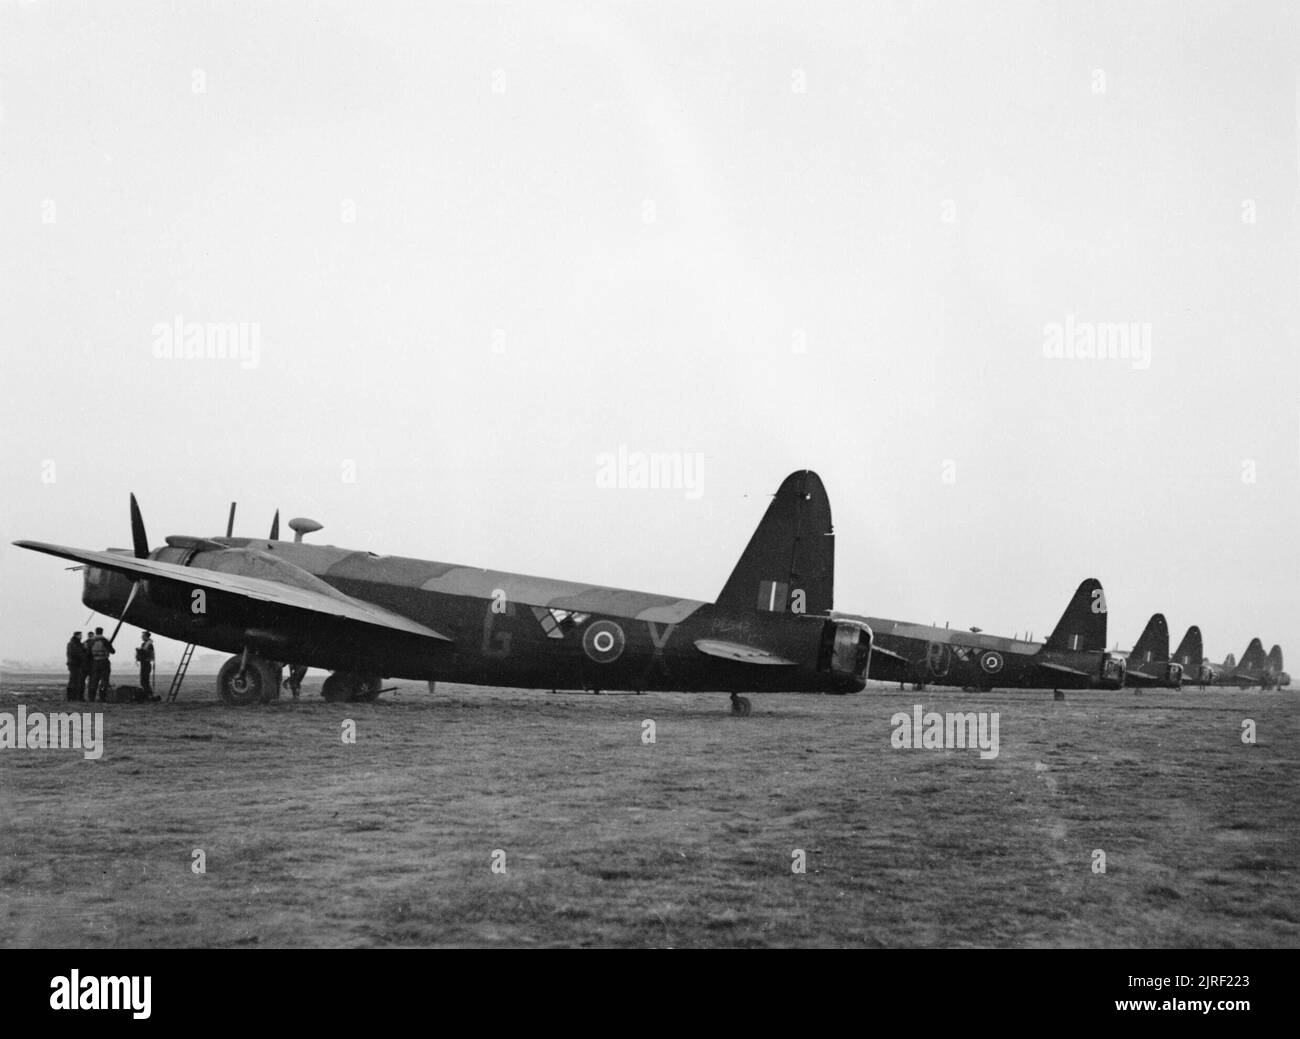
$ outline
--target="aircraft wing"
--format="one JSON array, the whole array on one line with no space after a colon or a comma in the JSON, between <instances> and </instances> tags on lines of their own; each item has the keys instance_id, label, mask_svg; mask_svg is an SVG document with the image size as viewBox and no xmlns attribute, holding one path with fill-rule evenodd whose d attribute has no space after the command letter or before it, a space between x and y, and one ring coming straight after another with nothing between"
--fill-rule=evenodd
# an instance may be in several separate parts
<instances>
[{"instance_id":1,"label":"aircraft wing","mask_svg":"<svg viewBox=\"0 0 1300 1039\"><path fill-rule=\"evenodd\" d=\"M740 663L763 665L786 666L797 666L795 662L759 648L743 644L704 639L694 641L694 645L703 653L722 659Z\"/></svg>"},{"instance_id":2,"label":"aircraft wing","mask_svg":"<svg viewBox=\"0 0 1300 1039\"><path fill-rule=\"evenodd\" d=\"M272 580L139 558L124 554L86 550L32 541L15 541L16 546L124 574L131 578L174 582L189 588L201 588L230 594L254 601L296 609L312 614L350 621L370 626L447 642L453 641L436 631L400 615L349 596L322 584L320 589L300 587Z\"/></svg>"}]
</instances>

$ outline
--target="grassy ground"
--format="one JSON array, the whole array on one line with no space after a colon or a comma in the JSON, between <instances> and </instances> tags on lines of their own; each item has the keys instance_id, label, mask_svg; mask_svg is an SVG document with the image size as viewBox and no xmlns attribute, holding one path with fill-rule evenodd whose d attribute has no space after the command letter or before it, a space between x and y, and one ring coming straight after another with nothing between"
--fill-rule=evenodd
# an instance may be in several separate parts
<instances>
[{"instance_id":1,"label":"grassy ground","mask_svg":"<svg viewBox=\"0 0 1300 1039\"><path fill-rule=\"evenodd\" d=\"M403 684L374 705L325 705L309 682L302 700L247 710L217 705L209 679L193 678L178 705L95 705L105 713L106 750L98 762L73 751L0 749L0 944L11 946L356 946L458 944L641 946L1297 946L1300 942L1299 698L1292 692L1070 693L1063 704L1042 693L874 690L854 697L756 696L751 718L732 718L723 695L593 696ZM890 715L918 703L939 711L998 711L1001 754L892 749ZM0 711L64 709L59 678L0 680ZM1257 743L1240 740L1244 718L1257 722ZM354 746L340 740L346 718L357 725ZM795 849L805 852L807 873L791 873ZM206 874L191 871L194 848L206 855ZM655 744L642 743L644 719L656 722ZM1106 852L1106 873L1093 872L1093 850ZM493 852L504 852L504 873L492 872Z\"/></svg>"}]
</instances>

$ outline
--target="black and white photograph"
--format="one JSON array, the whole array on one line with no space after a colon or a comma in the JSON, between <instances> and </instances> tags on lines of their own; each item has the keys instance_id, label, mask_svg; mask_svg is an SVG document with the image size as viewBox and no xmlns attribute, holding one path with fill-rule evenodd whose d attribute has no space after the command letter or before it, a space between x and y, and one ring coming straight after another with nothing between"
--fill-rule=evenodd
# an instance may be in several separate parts
<instances>
[{"instance_id":1,"label":"black and white photograph","mask_svg":"<svg viewBox=\"0 0 1300 1039\"><path fill-rule=\"evenodd\" d=\"M1151 954L1088 992L1107 1016L1252 1016L1249 954L1300 947L1300 712L1290 667L1300 642L1300 11L1285 1L743 2L299 0L0 0L0 948L70 952L29 997L52 1013L148 1018L163 975L112 966L112 951L224 950L222 972L269 971L250 950L333 950L315 972L369 949L1084 950ZM1159 950L1218 952L1185 966Z\"/></svg>"}]
</instances>

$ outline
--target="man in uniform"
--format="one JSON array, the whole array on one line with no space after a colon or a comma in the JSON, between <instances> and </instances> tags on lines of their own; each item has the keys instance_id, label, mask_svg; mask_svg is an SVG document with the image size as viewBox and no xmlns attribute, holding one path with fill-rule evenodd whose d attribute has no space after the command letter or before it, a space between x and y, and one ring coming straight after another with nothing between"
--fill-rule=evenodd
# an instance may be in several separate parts
<instances>
[{"instance_id":1,"label":"man in uniform","mask_svg":"<svg viewBox=\"0 0 1300 1039\"><path fill-rule=\"evenodd\" d=\"M81 641L81 632L74 632L66 648L66 661L69 674L67 689L67 700L72 701L80 701L84 699L87 674L87 662L85 658L85 649Z\"/></svg>"},{"instance_id":2,"label":"man in uniform","mask_svg":"<svg viewBox=\"0 0 1300 1039\"><path fill-rule=\"evenodd\" d=\"M155 647L151 640L150 632L144 630L141 644L136 650L136 659L139 664L140 687L144 690L148 697L152 698L153 694L151 679L155 657Z\"/></svg>"},{"instance_id":3,"label":"man in uniform","mask_svg":"<svg viewBox=\"0 0 1300 1039\"><path fill-rule=\"evenodd\" d=\"M107 702L109 681L111 676L111 665L109 657L116 652L108 639L104 636L102 627L95 629L95 633L89 641L89 648L91 657L90 682L87 699L94 702L97 694L101 702Z\"/></svg>"}]
</instances>

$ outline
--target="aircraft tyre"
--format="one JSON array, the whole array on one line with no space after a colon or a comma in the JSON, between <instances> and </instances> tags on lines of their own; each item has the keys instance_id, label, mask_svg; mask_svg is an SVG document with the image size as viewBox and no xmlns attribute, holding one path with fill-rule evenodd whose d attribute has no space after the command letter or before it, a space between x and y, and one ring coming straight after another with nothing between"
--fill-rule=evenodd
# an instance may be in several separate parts
<instances>
[{"instance_id":1,"label":"aircraft tyre","mask_svg":"<svg viewBox=\"0 0 1300 1039\"><path fill-rule=\"evenodd\" d=\"M732 715L743 717L747 717L751 715L752 706L748 698L732 693L731 698Z\"/></svg>"},{"instance_id":2,"label":"aircraft tyre","mask_svg":"<svg viewBox=\"0 0 1300 1039\"><path fill-rule=\"evenodd\" d=\"M382 683L378 677L364 676L349 672L335 672L326 678L321 689L321 695L328 702L373 702L378 696Z\"/></svg>"},{"instance_id":3,"label":"aircraft tyre","mask_svg":"<svg viewBox=\"0 0 1300 1039\"><path fill-rule=\"evenodd\" d=\"M231 657L222 667L218 675L217 686L219 697L225 704L239 706L270 702L279 697L279 670L275 665L261 657L250 654L242 675L240 674L243 658L239 655Z\"/></svg>"}]
</instances>

